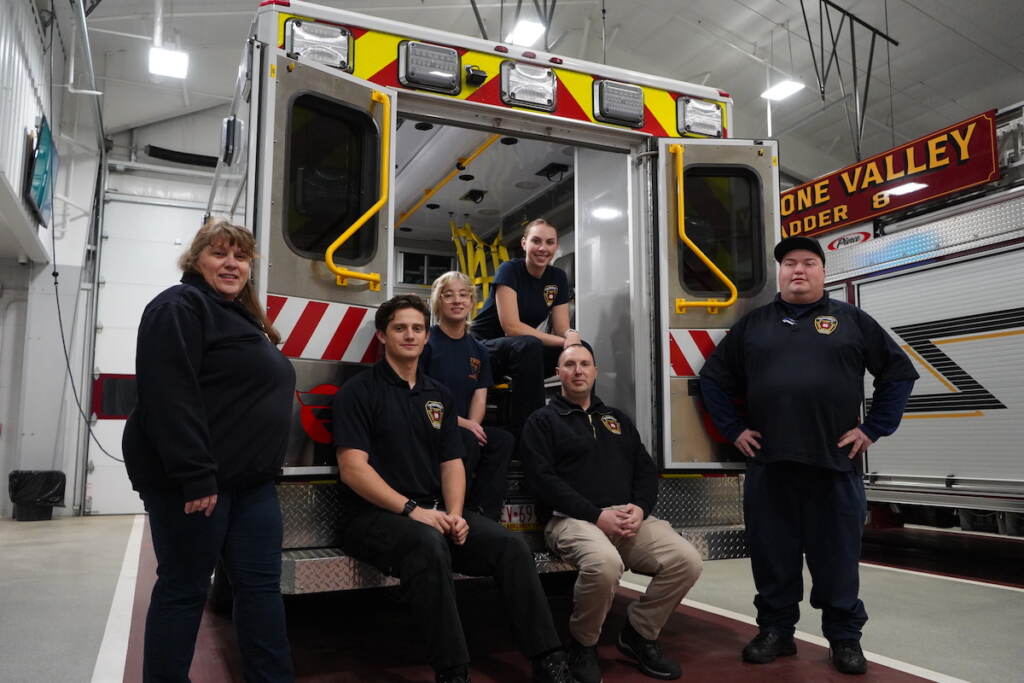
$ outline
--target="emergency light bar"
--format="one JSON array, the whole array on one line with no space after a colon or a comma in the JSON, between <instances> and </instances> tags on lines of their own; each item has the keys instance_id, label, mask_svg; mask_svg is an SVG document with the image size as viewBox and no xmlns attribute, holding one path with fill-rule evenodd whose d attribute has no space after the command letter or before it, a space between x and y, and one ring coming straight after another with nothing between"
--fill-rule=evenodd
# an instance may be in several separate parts
<instances>
[{"instance_id":1,"label":"emergency light bar","mask_svg":"<svg viewBox=\"0 0 1024 683\"><path fill-rule=\"evenodd\" d=\"M460 57L456 49L413 41L402 41L399 45L398 77L401 84L405 86L435 91L455 95L461 91L461 78Z\"/></svg>"},{"instance_id":2,"label":"emergency light bar","mask_svg":"<svg viewBox=\"0 0 1024 683\"><path fill-rule=\"evenodd\" d=\"M722 117L722 111L717 103L685 97L679 97L677 101L677 125L680 133L695 133L715 137L722 137L723 132Z\"/></svg>"},{"instance_id":3,"label":"emergency light bar","mask_svg":"<svg viewBox=\"0 0 1024 683\"><path fill-rule=\"evenodd\" d=\"M352 41L351 34L345 27L295 19L287 19L285 26L285 52L294 59L322 64L350 72L352 67Z\"/></svg>"},{"instance_id":4,"label":"emergency light bar","mask_svg":"<svg viewBox=\"0 0 1024 683\"><path fill-rule=\"evenodd\" d=\"M644 126L644 94L642 89L638 86L606 80L594 82L594 116L597 120L609 123L620 124L636 128Z\"/></svg>"},{"instance_id":5,"label":"emergency light bar","mask_svg":"<svg viewBox=\"0 0 1024 683\"><path fill-rule=\"evenodd\" d=\"M556 77L554 71L549 68L525 65L510 61L504 61L501 66L501 99L506 104L520 106L547 111L554 111L556 107Z\"/></svg>"}]
</instances>

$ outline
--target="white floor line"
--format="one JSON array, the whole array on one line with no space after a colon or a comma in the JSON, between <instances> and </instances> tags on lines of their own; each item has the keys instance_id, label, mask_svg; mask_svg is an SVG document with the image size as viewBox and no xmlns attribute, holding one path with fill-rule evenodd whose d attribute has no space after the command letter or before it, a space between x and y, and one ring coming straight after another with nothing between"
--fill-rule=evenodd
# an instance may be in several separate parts
<instances>
[{"instance_id":1,"label":"white floor line","mask_svg":"<svg viewBox=\"0 0 1024 683\"><path fill-rule=\"evenodd\" d=\"M875 653L865 651L864 655L868 660L890 668L931 680L937 683L969 683L967 681L933 671ZM681 604L706 612L751 625L756 625L756 620L750 616L688 599L684 599ZM795 631L794 638L827 648L829 644L825 638L800 631ZM645 586L620 579L620 586L642 593L646 590Z\"/></svg>"},{"instance_id":2,"label":"white floor line","mask_svg":"<svg viewBox=\"0 0 1024 683\"><path fill-rule=\"evenodd\" d=\"M867 562L861 562L860 565L866 567L894 572L926 577L954 582L1010 591L1015 592L1024 592L1024 588L968 579L940 574L906 569Z\"/></svg>"},{"instance_id":3,"label":"white floor line","mask_svg":"<svg viewBox=\"0 0 1024 683\"><path fill-rule=\"evenodd\" d=\"M128 540L119 578L115 590L91 680L92 683L122 683L124 674L139 560L146 515L136 515Z\"/></svg>"}]
</instances>

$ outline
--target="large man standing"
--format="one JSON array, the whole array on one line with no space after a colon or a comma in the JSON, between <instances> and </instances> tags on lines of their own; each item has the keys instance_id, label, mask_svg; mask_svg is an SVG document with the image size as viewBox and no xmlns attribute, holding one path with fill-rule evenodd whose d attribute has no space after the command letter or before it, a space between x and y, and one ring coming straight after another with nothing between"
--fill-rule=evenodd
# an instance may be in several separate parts
<instances>
[{"instance_id":1,"label":"large man standing","mask_svg":"<svg viewBox=\"0 0 1024 683\"><path fill-rule=\"evenodd\" d=\"M334 436L340 479L352 492L340 527L344 552L400 579L402 596L411 606L425 639L438 682L468 682L468 652L455 600L452 570L474 576L493 576L499 586L520 645L533 660L534 681L545 683L573 683L529 549L521 539L480 513L463 510L466 483L455 403L449 391L423 373L417 363L427 338L428 309L419 296L405 295L392 298L377 310L375 321L377 339L384 345L385 359L343 385L333 401Z\"/></svg>"},{"instance_id":2,"label":"large man standing","mask_svg":"<svg viewBox=\"0 0 1024 683\"><path fill-rule=\"evenodd\" d=\"M758 634L743 650L743 660L762 664L797 651L793 636L803 592L801 556L805 555L812 579L811 606L822 609L822 632L830 642L832 664L843 674L863 674L868 667L859 643L867 614L859 597L858 567L866 503L860 454L879 438L895 432L917 374L906 355L876 321L856 307L831 299L824 292L824 254L817 240L791 236L778 243L773 252L779 264L779 294L774 302L751 311L735 324L701 370L701 388L706 406L720 432L749 458L744 487L744 510L756 595ZM871 407L862 424L857 424L864 395L864 369L875 377ZM735 400L745 403L745 415L736 411Z\"/></svg>"},{"instance_id":3,"label":"large man standing","mask_svg":"<svg viewBox=\"0 0 1024 683\"><path fill-rule=\"evenodd\" d=\"M570 667L578 683L599 683L602 678L595 647L624 567L654 576L644 595L628 608L626 625L617 639L618 648L636 661L644 674L661 679L680 678L680 665L663 654L656 641L665 622L700 575L703 566L699 552L667 523L650 515L657 498L657 471L632 422L620 411L605 405L591 392L598 372L590 346L572 345L562 351L555 371L562 385L561 394L529 417L522 434L522 454L532 492L555 512L544 530L549 547L579 567L574 593L574 608L570 621Z\"/></svg>"}]
</instances>

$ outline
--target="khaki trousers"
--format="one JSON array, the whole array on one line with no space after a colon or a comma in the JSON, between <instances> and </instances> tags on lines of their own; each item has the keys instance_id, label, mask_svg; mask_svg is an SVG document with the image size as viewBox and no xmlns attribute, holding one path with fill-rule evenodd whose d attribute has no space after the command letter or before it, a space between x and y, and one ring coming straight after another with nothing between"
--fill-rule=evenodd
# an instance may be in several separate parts
<instances>
[{"instance_id":1,"label":"khaki trousers","mask_svg":"<svg viewBox=\"0 0 1024 683\"><path fill-rule=\"evenodd\" d=\"M545 529L546 540L551 549L577 566L579 572L574 591L574 608L569 625L570 633L581 645L592 646L597 643L605 617L611 606L616 588L625 568L653 577L646 591L627 611L629 622L644 639L656 640L667 619L699 577L702 570L701 554L674 530L668 522L649 516L641 525L635 537L610 539L595 524L569 517L553 517Z\"/></svg>"}]
</instances>

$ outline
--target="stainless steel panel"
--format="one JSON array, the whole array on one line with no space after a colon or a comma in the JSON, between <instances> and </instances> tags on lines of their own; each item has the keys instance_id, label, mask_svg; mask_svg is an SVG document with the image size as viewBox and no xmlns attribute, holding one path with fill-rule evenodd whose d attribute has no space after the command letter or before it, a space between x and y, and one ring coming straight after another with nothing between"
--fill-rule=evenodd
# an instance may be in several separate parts
<instances>
[{"instance_id":1,"label":"stainless steel panel","mask_svg":"<svg viewBox=\"0 0 1024 683\"><path fill-rule=\"evenodd\" d=\"M381 290L373 292L365 282L350 279L348 287L340 287L335 284L335 275L328 270L322 258L315 260L297 255L287 244L283 236L286 205L284 201L287 167L287 146L291 101L302 93L314 93L322 97L351 105L352 109L365 112L373 117L382 136L381 106L371 106L370 93L375 90L390 92L385 89L367 84L344 73L308 64L301 64L278 54L276 60L277 79L275 101L276 114L272 158L272 206L270 212L270 266L266 291L305 298L378 307L386 298L390 287L391 202L390 197L377 215L377 245L370 262L351 266L355 271L380 273L382 277ZM392 106L391 139L394 150L394 122L396 113ZM392 157L378 162L392 168Z\"/></svg>"},{"instance_id":2,"label":"stainless steel panel","mask_svg":"<svg viewBox=\"0 0 1024 683\"><path fill-rule=\"evenodd\" d=\"M338 522L343 506L340 486L336 483L311 483L307 482L295 483L284 482L277 485L277 489L283 520L284 533L282 548L287 549L303 549L332 547L339 545Z\"/></svg>"},{"instance_id":3,"label":"stainless steel panel","mask_svg":"<svg viewBox=\"0 0 1024 683\"><path fill-rule=\"evenodd\" d=\"M736 525L725 527L689 527L678 530L683 537L690 541L701 554L704 560L733 559L747 557L749 553L745 538L745 529L743 525Z\"/></svg>"},{"instance_id":4,"label":"stainless steel panel","mask_svg":"<svg viewBox=\"0 0 1024 683\"><path fill-rule=\"evenodd\" d=\"M705 428L698 404L699 396L691 395L691 383L697 379L674 377L669 379L670 400L671 447L668 454L669 459L666 463L666 468L676 464L713 463L735 463L735 467L739 468L743 467L743 456L730 444L717 443L710 438Z\"/></svg>"},{"instance_id":5,"label":"stainless steel panel","mask_svg":"<svg viewBox=\"0 0 1024 683\"><path fill-rule=\"evenodd\" d=\"M744 524L742 503L743 475L715 477L690 476L663 478L659 480L658 502L654 514L679 528L740 525Z\"/></svg>"}]
</instances>

